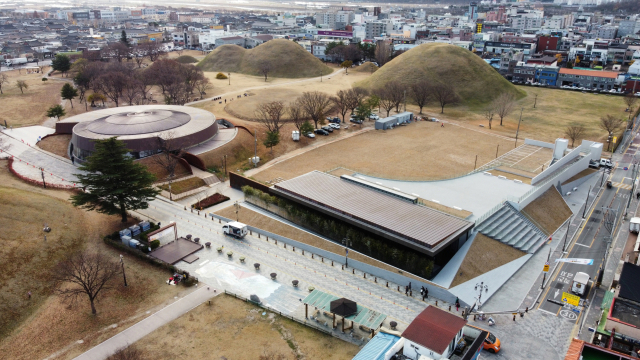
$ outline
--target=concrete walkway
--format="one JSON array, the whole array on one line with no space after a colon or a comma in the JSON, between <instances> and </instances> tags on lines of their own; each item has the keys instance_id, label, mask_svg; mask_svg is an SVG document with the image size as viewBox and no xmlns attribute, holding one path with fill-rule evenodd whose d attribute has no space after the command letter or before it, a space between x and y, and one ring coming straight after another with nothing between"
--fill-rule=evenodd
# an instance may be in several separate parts
<instances>
[{"instance_id":1,"label":"concrete walkway","mask_svg":"<svg viewBox=\"0 0 640 360\"><path fill-rule=\"evenodd\" d=\"M120 349L124 348L137 341L164 325L178 318L204 302L221 293L219 290L215 292L213 287L209 289L206 285L201 288L178 300L155 313L98 345L73 359L76 360L100 360L105 359L113 354Z\"/></svg>"}]
</instances>

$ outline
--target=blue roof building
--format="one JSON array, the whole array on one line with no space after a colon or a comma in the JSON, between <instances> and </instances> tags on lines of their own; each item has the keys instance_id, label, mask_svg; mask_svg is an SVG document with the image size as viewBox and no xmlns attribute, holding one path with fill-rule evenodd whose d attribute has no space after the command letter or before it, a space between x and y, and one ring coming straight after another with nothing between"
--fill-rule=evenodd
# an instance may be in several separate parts
<instances>
[{"instance_id":1,"label":"blue roof building","mask_svg":"<svg viewBox=\"0 0 640 360\"><path fill-rule=\"evenodd\" d=\"M385 333L380 331L370 340L352 360L384 360L387 353L394 348L394 346L401 338L397 336ZM394 354L397 353L398 349L394 349Z\"/></svg>"}]
</instances>

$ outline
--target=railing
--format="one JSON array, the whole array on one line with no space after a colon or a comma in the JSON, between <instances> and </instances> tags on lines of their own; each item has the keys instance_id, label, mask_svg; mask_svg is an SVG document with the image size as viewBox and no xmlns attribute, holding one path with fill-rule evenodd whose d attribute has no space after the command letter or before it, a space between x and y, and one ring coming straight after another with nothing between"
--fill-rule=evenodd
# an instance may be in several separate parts
<instances>
[{"instance_id":1,"label":"railing","mask_svg":"<svg viewBox=\"0 0 640 360\"><path fill-rule=\"evenodd\" d=\"M491 209L475 220L475 226L477 226L482 222L498 211L499 209L503 207L503 205L506 200L503 199L495 206Z\"/></svg>"}]
</instances>

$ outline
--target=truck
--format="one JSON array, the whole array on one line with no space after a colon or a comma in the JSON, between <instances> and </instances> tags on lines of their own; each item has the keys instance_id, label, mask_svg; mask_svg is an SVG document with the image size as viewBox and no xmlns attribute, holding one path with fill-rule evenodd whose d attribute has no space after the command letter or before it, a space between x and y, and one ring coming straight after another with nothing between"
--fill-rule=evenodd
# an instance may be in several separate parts
<instances>
[{"instance_id":1,"label":"truck","mask_svg":"<svg viewBox=\"0 0 640 360\"><path fill-rule=\"evenodd\" d=\"M600 165L610 169L613 167L613 164L610 159L608 159L602 158L600 161Z\"/></svg>"},{"instance_id":2,"label":"truck","mask_svg":"<svg viewBox=\"0 0 640 360\"><path fill-rule=\"evenodd\" d=\"M299 141L300 139L300 133L301 132L293 130L295 131L292 131L292 137L293 141Z\"/></svg>"},{"instance_id":3,"label":"truck","mask_svg":"<svg viewBox=\"0 0 640 360\"><path fill-rule=\"evenodd\" d=\"M28 62L27 58L15 58L13 59L6 59L5 61L5 65L8 66L18 65L25 64Z\"/></svg>"},{"instance_id":4,"label":"truck","mask_svg":"<svg viewBox=\"0 0 640 360\"><path fill-rule=\"evenodd\" d=\"M574 277L573 280L571 287L571 292L579 296L583 296L585 294L588 283L590 279L589 275L583 272L577 272Z\"/></svg>"},{"instance_id":5,"label":"truck","mask_svg":"<svg viewBox=\"0 0 640 360\"><path fill-rule=\"evenodd\" d=\"M630 232L637 234L640 232L640 217L632 217L630 221Z\"/></svg>"},{"instance_id":6,"label":"truck","mask_svg":"<svg viewBox=\"0 0 640 360\"><path fill-rule=\"evenodd\" d=\"M232 221L224 225L222 229L224 234L227 235L237 238L242 238L246 236L248 232L247 227L248 226L244 224L236 221Z\"/></svg>"}]
</instances>

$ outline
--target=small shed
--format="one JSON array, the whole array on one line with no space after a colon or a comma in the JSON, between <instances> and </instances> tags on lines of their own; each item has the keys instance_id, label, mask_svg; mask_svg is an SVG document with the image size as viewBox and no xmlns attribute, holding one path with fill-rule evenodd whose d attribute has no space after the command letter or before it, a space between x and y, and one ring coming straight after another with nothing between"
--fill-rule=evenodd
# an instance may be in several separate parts
<instances>
[{"instance_id":1,"label":"small shed","mask_svg":"<svg viewBox=\"0 0 640 360\"><path fill-rule=\"evenodd\" d=\"M378 130L386 130L398 125L398 120L395 116L391 116L389 117L376 120L375 125L375 129Z\"/></svg>"},{"instance_id":2,"label":"small shed","mask_svg":"<svg viewBox=\"0 0 640 360\"><path fill-rule=\"evenodd\" d=\"M414 114L411 112L406 111L395 115L393 116L398 119L398 123L408 123L414 119Z\"/></svg>"}]
</instances>

